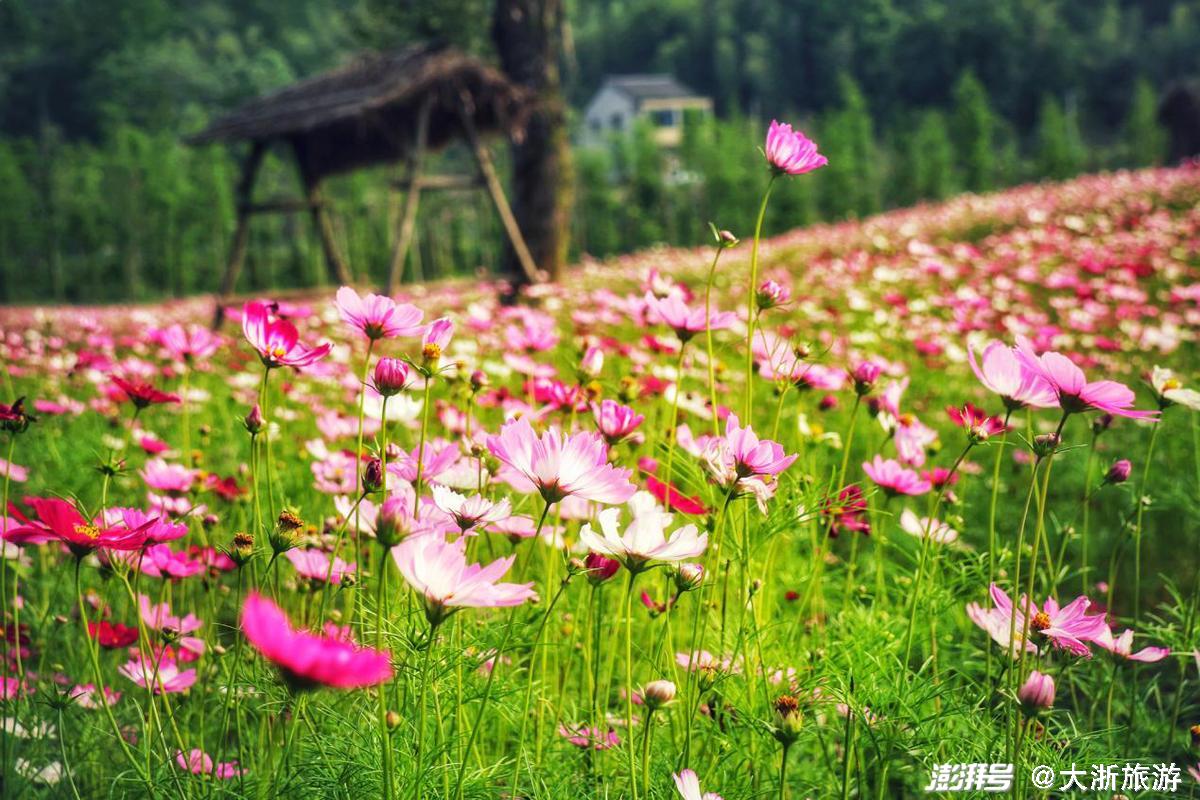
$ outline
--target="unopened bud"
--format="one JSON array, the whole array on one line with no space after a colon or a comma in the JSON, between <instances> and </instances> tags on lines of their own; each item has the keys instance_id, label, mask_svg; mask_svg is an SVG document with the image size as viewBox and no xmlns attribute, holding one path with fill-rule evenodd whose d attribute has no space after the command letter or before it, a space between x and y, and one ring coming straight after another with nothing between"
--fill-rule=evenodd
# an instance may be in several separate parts
<instances>
[{"instance_id":1,"label":"unopened bud","mask_svg":"<svg viewBox=\"0 0 1200 800\"><path fill-rule=\"evenodd\" d=\"M1131 462L1126 459L1122 459L1113 463L1106 474L1103 483L1106 484L1118 484L1126 482L1130 476L1132 468Z\"/></svg>"},{"instance_id":2,"label":"unopened bud","mask_svg":"<svg viewBox=\"0 0 1200 800\"><path fill-rule=\"evenodd\" d=\"M260 406L256 403L248 414L244 417L243 422L246 429L252 436L261 432L265 424L265 420Z\"/></svg>"},{"instance_id":3,"label":"unopened bud","mask_svg":"<svg viewBox=\"0 0 1200 800\"><path fill-rule=\"evenodd\" d=\"M584 559L584 564L588 571L588 579L594 585L598 585L612 578L620 567L618 561L591 551Z\"/></svg>"},{"instance_id":4,"label":"unopened bud","mask_svg":"<svg viewBox=\"0 0 1200 800\"><path fill-rule=\"evenodd\" d=\"M677 690L673 682L666 680L655 680L645 685L642 690L643 701L648 709L654 711L672 702L675 698Z\"/></svg>"},{"instance_id":5,"label":"unopened bud","mask_svg":"<svg viewBox=\"0 0 1200 800\"><path fill-rule=\"evenodd\" d=\"M1018 699L1026 716L1033 716L1052 707L1055 697L1055 683L1051 676L1033 670L1026 681L1018 691Z\"/></svg>"},{"instance_id":6,"label":"unopened bud","mask_svg":"<svg viewBox=\"0 0 1200 800\"><path fill-rule=\"evenodd\" d=\"M380 358L374 369L374 387L379 394L386 397L394 396L408 387L410 378L410 367L404 360L393 358Z\"/></svg>"},{"instance_id":7,"label":"unopened bud","mask_svg":"<svg viewBox=\"0 0 1200 800\"><path fill-rule=\"evenodd\" d=\"M774 703L775 719L774 737L786 747L794 743L799 737L803 724L803 719L798 700L789 693L778 697Z\"/></svg>"},{"instance_id":8,"label":"unopened bud","mask_svg":"<svg viewBox=\"0 0 1200 800\"><path fill-rule=\"evenodd\" d=\"M252 534L245 532L237 532L232 539L231 545L226 552L232 561L239 566L243 566L253 558L255 549L255 540Z\"/></svg>"},{"instance_id":9,"label":"unopened bud","mask_svg":"<svg viewBox=\"0 0 1200 800\"><path fill-rule=\"evenodd\" d=\"M362 478L362 483L363 491L367 493L373 493L378 491L384 486L384 474L381 460L377 458L372 458L367 464L363 471Z\"/></svg>"},{"instance_id":10,"label":"unopened bud","mask_svg":"<svg viewBox=\"0 0 1200 800\"><path fill-rule=\"evenodd\" d=\"M1044 458L1054 453L1061 441L1061 437L1058 434L1052 433L1035 436L1033 440L1033 448L1035 456L1039 459Z\"/></svg>"}]
</instances>

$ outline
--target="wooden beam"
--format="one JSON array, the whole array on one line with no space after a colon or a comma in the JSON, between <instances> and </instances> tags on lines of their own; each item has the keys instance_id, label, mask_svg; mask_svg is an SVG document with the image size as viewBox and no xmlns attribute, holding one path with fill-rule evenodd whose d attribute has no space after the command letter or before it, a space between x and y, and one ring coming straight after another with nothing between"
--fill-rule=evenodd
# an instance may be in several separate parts
<instances>
[{"instance_id":1,"label":"wooden beam","mask_svg":"<svg viewBox=\"0 0 1200 800\"><path fill-rule=\"evenodd\" d=\"M461 121L489 193L515 251L523 271L531 284L540 282L539 271L526 244L506 198L487 149L482 144L464 100L459 110Z\"/></svg>"},{"instance_id":2,"label":"wooden beam","mask_svg":"<svg viewBox=\"0 0 1200 800\"><path fill-rule=\"evenodd\" d=\"M425 179L420 175L427 145L429 122L432 106L431 97L421 103L417 116L414 148L409 160L407 182L409 186L405 199L401 220L389 267L388 277L384 287L384 296L390 296L399 282L407 255L413 239L420 195Z\"/></svg>"},{"instance_id":3,"label":"wooden beam","mask_svg":"<svg viewBox=\"0 0 1200 800\"><path fill-rule=\"evenodd\" d=\"M235 197L238 210L236 227L225 269L219 289L212 325L214 330L219 328L224 318L226 300L232 293L245 256L248 242L248 233L249 213L245 210L251 203L254 184L266 150L266 144L261 141L254 141L248 154L243 162L241 175L235 191Z\"/></svg>"},{"instance_id":4,"label":"wooden beam","mask_svg":"<svg viewBox=\"0 0 1200 800\"><path fill-rule=\"evenodd\" d=\"M302 199L279 198L256 203L250 203L240 206L240 210L247 214L278 213L292 213L312 210L313 206L310 200Z\"/></svg>"},{"instance_id":5,"label":"wooden beam","mask_svg":"<svg viewBox=\"0 0 1200 800\"><path fill-rule=\"evenodd\" d=\"M393 181L391 185L394 188L406 191L416 184L422 191L443 190L471 190L485 188L485 183L481 175L420 175L416 179L408 178Z\"/></svg>"}]
</instances>

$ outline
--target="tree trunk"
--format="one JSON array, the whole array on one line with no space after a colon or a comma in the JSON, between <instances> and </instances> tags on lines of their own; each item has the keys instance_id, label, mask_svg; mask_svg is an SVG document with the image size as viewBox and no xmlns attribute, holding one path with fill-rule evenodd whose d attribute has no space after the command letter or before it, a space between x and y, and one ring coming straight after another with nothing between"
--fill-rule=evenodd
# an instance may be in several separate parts
<instances>
[{"instance_id":1,"label":"tree trunk","mask_svg":"<svg viewBox=\"0 0 1200 800\"><path fill-rule=\"evenodd\" d=\"M511 145L512 169L512 210L535 263L554 281L560 277L567 254L569 221L573 190L573 173L570 156L565 107L561 94L559 63L564 9L562 0L495 0L492 34L501 64L510 79L534 92L536 100L522 139ZM504 250L503 269L517 288L528 282L510 241Z\"/></svg>"}]
</instances>

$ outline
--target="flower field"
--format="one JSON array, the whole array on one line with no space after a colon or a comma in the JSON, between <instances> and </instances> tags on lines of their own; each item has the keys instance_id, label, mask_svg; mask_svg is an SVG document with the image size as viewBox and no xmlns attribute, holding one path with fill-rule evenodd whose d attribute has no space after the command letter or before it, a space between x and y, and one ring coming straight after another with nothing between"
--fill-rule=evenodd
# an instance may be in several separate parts
<instances>
[{"instance_id":1,"label":"flower field","mask_svg":"<svg viewBox=\"0 0 1200 800\"><path fill-rule=\"evenodd\" d=\"M1030 769L1083 767L1082 784L1102 797L1186 794L1200 778L1200 549L1200 399L1195 336L1200 319L1200 165L1186 165L1020 188L767 238L715 228L712 248L653 251L580 268L562 284L532 287L524 304L499 306L493 285L445 283L388 299L343 287L334 294L253 299L231 308L225 329L208 332L209 300L134 307L0 309L0 466L3 472L3 797L766 798L922 797L938 764L1014 764L1013 796L1046 796ZM766 144L773 188L823 164L812 143L779 125ZM1175 765L1123 786L1122 764ZM1090 765L1116 765L1115 784L1095 785Z\"/></svg>"}]
</instances>

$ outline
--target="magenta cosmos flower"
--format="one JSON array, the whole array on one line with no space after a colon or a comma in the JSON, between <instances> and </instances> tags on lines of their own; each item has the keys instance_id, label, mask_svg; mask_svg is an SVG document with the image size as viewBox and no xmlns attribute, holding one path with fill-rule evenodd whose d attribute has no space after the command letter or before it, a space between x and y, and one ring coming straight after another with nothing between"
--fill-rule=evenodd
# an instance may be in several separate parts
<instances>
[{"instance_id":1,"label":"magenta cosmos flower","mask_svg":"<svg viewBox=\"0 0 1200 800\"><path fill-rule=\"evenodd\" d=\"M323 686L346 689L378 685L391 679L393 672L388 653L360 647L344 635L322 636L307 632L294 630L284 612L270 600L253 593L246 598L241 615L241 627L248 641L265 657L279 667L288 683L295 689L308 689Z\"/></svg>"},{"instance_id":2,"label":"magenta cosmos flower","mask_svg":"<svg viewBox=\"0 0 1200 800\"><path fill-rule=\"evenodd\" d=\"M817 144L805 136L801 131L793 130L791 125L773 120L769 128L765 142L764 153L770 165L782 174L795 175L805 174L828 164L827 158L818 152Z\"/></svg>"},{"instance_id":3,"label":"magenta cosmos flower","mask_svg":"<svg viewBox=\"0 0 1200 800\"><path fill-rule=\"evenodd\" d=\"M567 436L554 427L538 437L525 417L505 424L498 435L487 436L488 450L519 477L518 486L526 484L540 492L546 503L553 503L572 496L596 502L611 504L624 503L637 489L630 481L631 470L614 468L607 460L607 446L603 438L595 432L580 432Z\"/></svg>"},{"instance_id":4,"label":"magenta cosmos flower","mask_svg":"<svg viewBox=\"0 0 1200 800\"><path fill-rule=\"evenodd\" d=\"M925 494L932 488L930 482L920 477L915 471L905 468L893 459L885 459L879 454L871 462L863 462L862 467L869 478L874 482L889 496L905 495L914 496Z\"/></svg>"},{"instance_id":5,"label":"magenta cosmos flower","mask_svg":"<svg viewBox=\"0 0 1200 800\"><path fill-rule=\"evenodd\" d=\"M1001 397L1007 409L1013 411L1028 407L1044 408L1057 407L1058 399L1053 388L1042 378L1039 372L1026 365L1013 348L999 341L992 341L986 346L978 361L972 348L968 347L968 359L973 371L984 386Z\"/></svg>"},{"instance_id":6,"label":"magenta cosmos flower","mask_svg":"<svg viewBox=\"0 0 1200 800\"><path fill-rule=\"evenodd\" d=\"M327 355L333 346L329 342L314 348L300 344L298 331L291 322L275 317L273 313L274 306L261 301L249 301L243 307L242 325L245 338L257 352L267 369L285 366L298 368L309 365Z\"/></svg>"},{"instance_id":7,"label":"magenta cosmos flower","mask_svg":"<svg viewBox=\"0 0 1200 800\"><path fill-rule=\"evenodd\" d=\"M76 557L80 558L101 547L113 550L137 550L146 543L146 531L156 519L136 528L129 528L122 524L107 524L101 518L92 523L85 519L72 504L57 498L28 497L25 501L34 511L38 519L8 530L4 538L16 544L39 543L54 538L62 540Z\"/></svg>"},{"instance_id":8,"label":"magenta cosmos flower","mask_svg":"<svg viewBox=\"0 0 1200 800\"><path fill-rule=\"evenodd\" d=\"M992 436L998 435L1005 432L1008 428L1001 418L991 416L969 402L960 407L950 406L946 409L949 416L955 425L964 429L971 440L977 442L985 441Z\"/></svg>"},{"instance_id":9,"label":"magenta cosmos flower","mask_svg":"<svg viewBox=\"0 0 1200 800\"><path fill-rule=\"evenodd\" d=\"M689 340L697 333L709 330L717 330L730 327L737 316L731 312L717 312L706 318L706 309L702 307L690 308L679 294L674 292L660 299L647 291L644 301L651 320L659 322L673 329L679 339L685 342Z\"/></svg>"},{"instance_id":10,"label":"magenta cosmos flower","mask_svg":"<svg viewBox=\"0 0 1200 800\"><path fill-rule=\"evenodd\" d=\"M241 769L237 761L216 763L207 753L195 747L185 755L181 750L175 750L175 761L180 769L193 774L206 775L210 774L219 779L226 780L245 774L247 770Z\"/></svg>"},{"instance_id":11,"label":"magenta cosmos flower","mask_svg":"<svg viewBox=\"0 0 1200 800\"><path fill-rule=\"evenodd\" d=\"M368 294L363 298L352 287L344 286L337 291L335 303L343 322L350 328L373 340L403 336L415 336L421 332L422 311L411 304L398 304L387 296Z\"/></svg>"},{"instance_id":12,"label":"magenta cosmos flower","mask_svg":"<svg viewBox=\"0 0 1200 800\"><path fill-rule=\"evenodd\" d=\"M401 573L412 587L423 596L427 618L432 626L440 625L450 614L465 607L506 607L519 605L537 596L532 583L519 584L498 582L514 563L515 556L498 559L485 567L480 564L467 564L465 553L465 537L450 543L437 534L409 538L391 550L393 557Z\"/></svg>"},{"instance_id":13,"label":"magenta cosmos flower","mask_svg":"<svg viewBox=\"0 0 1200 800\"><path fill-rule=\"evenodd\" d=\"M796 459L797 455L786 455L781 444L770 440L761 440L750 426L742 427L736 414L730 414L726 421L725 435L721 438L711 440L706 447L704 458L710 470L722 484L750 478L771 479L789 467Z\"/></svg>"},{"instance_id":14,"label":"magenta cosmos flower","mask_svg":"<svg viewBox=\"0 0 1200 800\"><path fill-rule=\"evenodd\" d=\"M1088 382L1084 372L1065 355L1052 350L1037 356L1028 340L1018 339L1018 356L1028 368L1037 372L1050 386L1057 396L1059 404L1066 414L1083 412L1093 410L1114 415L1137 419L1156 419L1160 412L1131 409L1135 399L1134 392L1125 385L1116 381L1106 380Z\"/></svg>"},{"instance_id":15,"label":"magenta cosmos flower","mask_svg":"<svg viewBox=\"0 0 1200 800\"><path fill-rule=\"evenodd\" d=\"M612 399L604 399L598 404L593 404L592 409L597 428L611 447L634 436L635 432L644 420L644 416L628 406L623 405Z\"/></svg>"},{"instance_id":16,"label":"magenta cosmos flower","mask_svg":"<svg viewBox=\"0 0 1200 800\"><path fill-rule=\"evenodd\" d=\"M181 670L175 661L164 656L144 658L140 655L136 655L130 661L118 668L119 673L136 684L145 688L150 686L154 694L172 694L186 691L194 684L197 678L196 669Z\"/></svg>"},{"instance_id":17,"label":"magenta cosmos flower","mask_svg":"<svg viewBox=\"0 0 1200 800\"><path fill-rule=\"evenodd\" d=\"M340 585L345 576L356 572L356 564L346 562L336 556L332 558L332 569L330 562L330 555L319 549L301 549L295 548L285 551L284 555L293 566L300 577L315 581L324 582L328 579L333 585Z\"/></svg>"}]
</instances>

